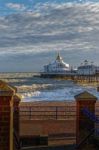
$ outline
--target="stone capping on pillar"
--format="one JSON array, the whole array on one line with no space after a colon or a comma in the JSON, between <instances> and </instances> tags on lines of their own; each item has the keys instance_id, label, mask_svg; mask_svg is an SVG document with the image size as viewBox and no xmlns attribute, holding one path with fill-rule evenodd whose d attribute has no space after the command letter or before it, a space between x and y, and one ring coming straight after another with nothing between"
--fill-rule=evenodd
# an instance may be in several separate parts
<instances>
[{"instance_id":1,"label":"stone capping on pillar","mask_svg":"<svg viewBox=\"0 0 99 150\"><path fill-rule=\"evenodd\" d=\"M0 81L0 96L13 96L16 92L16 88L13 88L13 87L9 85L5 82L1 80Z\"/></svg>"},{"instance_id":2,"label":"stone capping on pillar","mask_svg":"<svg viewBox=\"0 0 99 150\"><path fill-rule=\"evenodd\" d=\"M20 96L17 94L15 94L14 97L14 101L16 102L20 102L21 100L21 96Z\"/></svg>"},{"instance_id":3,"label":"stone capping on pillar","mask_svg":"<svg viewBox=\"0 0 99 150\"><path fill-rule=\"evenodd\" d=\"M77 101L78 101L82 100L80 101L85 100L85 101L88 100L95 100L96 102L97 98L97 97L90 93L86 91L85 91L81 93L75 96L74 96Z\"/></svg>"}]
</instances>

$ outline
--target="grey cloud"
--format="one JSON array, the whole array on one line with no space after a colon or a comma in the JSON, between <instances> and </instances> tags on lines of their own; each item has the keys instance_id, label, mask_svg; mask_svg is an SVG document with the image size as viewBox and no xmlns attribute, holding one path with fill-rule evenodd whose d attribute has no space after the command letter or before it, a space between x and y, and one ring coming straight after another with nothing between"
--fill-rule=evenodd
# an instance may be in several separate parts
<instances>
[{"instance_id":1,"label":"grey cloud","mask_svg":"<svg viewBox=\"0 0 99 150\"><path fill-rule=\"evenodd\" d=\"M25 5L24 4L16 3L6 3L6 7L11 8L9 9L19 10L17 11L21 10L21 11L26 9Z\"/></svg>"},{"instance_id":2,"label":"grey cloud","mask_svg":"<svg viewBox=\"0 0 99 150\"><path fill-rule=\"evenodd\" d=\"M36 6L36 7L34 12L30 12L22 13L11 15L4 17L0 17L0 56L3 56L2 63L4 59L9 59L10 63L13 62L13 57L16 61L17 60L21 57L23 61L24 56L24 54L28 61L28 63L32 68L32 64L30 65L28 58L31 54L36 63L40 59L40 54L43 58L42 64L48 59L47 55L49 56L49 53L56 53L56 51L61 51L65 56L66 54L65 59L69 57L73 59L70 61L76 64L77 64L77 58L79 62L82 58L91 56L90 57L91 59L95 59L98 64L99 62L99 61L96 55L99 54L98 51L99 43L98 38L99 40L99 3L95 3L75 4L70 3L68 4L52 4L46 3L44 6L43 4L40 8L40 5ZM41 55L42 51L46 53L46 55ZM39 68L39 63L38 66L36 65L37 68ZM51 59L53 57L51 56L50 56Z\"/></svg>"}]
</instances>

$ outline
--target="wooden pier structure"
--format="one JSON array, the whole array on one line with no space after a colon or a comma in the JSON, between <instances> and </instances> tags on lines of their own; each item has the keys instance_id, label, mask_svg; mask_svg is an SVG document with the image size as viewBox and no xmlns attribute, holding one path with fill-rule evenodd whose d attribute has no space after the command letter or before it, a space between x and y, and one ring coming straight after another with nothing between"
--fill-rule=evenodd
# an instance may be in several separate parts
<instances>
[{"instance_id":1,"label":"wooden pier structure","mask_svg":"<svg viewBox=\"0 0 99 150\"><path fill-rule=\"evenodd\" d=\"M85 75L81 74L83 75L75 74L66 74L62 73L64 74L60 73L55 74L57 73L41 73L40 77L45 78L50 78L61 79L70 80L74 81L78 83L80 82L81 83L99 83L99 73L93 74L94 75L88 74L90 75Z\"/></svg>"}]
</instances>

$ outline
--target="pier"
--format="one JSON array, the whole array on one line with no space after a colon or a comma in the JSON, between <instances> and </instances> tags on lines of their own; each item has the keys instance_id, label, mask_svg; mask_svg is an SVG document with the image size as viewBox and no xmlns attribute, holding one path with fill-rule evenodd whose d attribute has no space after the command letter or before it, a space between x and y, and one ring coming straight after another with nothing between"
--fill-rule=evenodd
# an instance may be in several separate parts
<instances>
[{"instance_id":1,"label":"pier","mask_svg":"<svg viewBox=\"0 0 99 150\"><path fill-rule=\"evenodd\" d=\"M82 62L80 66L78 63L78 67L74 68L76 67L71 66L63 61L63 59L60 55L59 52L58 54L55 61L52 62L46 65L45 65L43 70L40 74L40 77L47 78L52 78L61 79L72 80L78 83L78 82L83 83L81 82L88 83L94 83L92 82L96 83L99 82L99 66L96 65L95 66L93 62L89 63L86 59L83 63Z\"/></svg>"},{"instance_id":2,"label":"pier","mask_svg":"<svg viewBox=\"0 0 99 150\"><path fill-rule=\"evenodd\" d=\"M71 80L77 83L99 83L99 72L98 74L90 75L91 74L87 75L83 75L75 74L71 74L67 73L69 74L61 73L48 73L42 72L44 73L41 73L40 77L43 78L51 78L60 79L67 80Z\"/></svg>"}]
</instances>

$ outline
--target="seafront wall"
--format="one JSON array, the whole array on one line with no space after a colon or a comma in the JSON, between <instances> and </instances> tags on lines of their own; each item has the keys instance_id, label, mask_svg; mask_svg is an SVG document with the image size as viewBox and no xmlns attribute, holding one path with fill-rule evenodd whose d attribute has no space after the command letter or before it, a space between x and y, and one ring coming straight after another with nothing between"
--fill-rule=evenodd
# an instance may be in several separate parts
<instances>
[{"instance_id":1,"label":"seafront wall","mask_svg":"<svg viewBox=\"0 0 99 150\"><path fill-rule=\"evenodd\" d=\"M47 102L41 101L43 102L21 102L20 105L20 115L21 135L30 134L49 134L58 133L63 132L61 133L71 132L75 133L76 119L76 102L74 101L69 102L71 101L51 102ZM99 113L98 110L99 106L99 102L97 100L95 107L96 114L98 117ZM25 115L24 113L23 111L25 111ZM28 129L30 129L30 133L29 131ZM38 127L37 128L37 129L34 128ZM23 114L23 118L22 116Z\"/></svg>"},{"instance_id":2,"label":"seafront wall","mask_svg":"<svg viewBox=\"0 0 99 150\"><path fill-rule=\"evenodd\" d=\"M48 145L59 145L63 144L63 145L75 143L76 129L76 118L75 113L76 111L72 109L74 108L75 110L75 103L73 102L66 102L66 104L63 100L63 102L46 102L42 101L44 102L36 102L20 103L20 109L21 109L20 113L21 113L20 118L20 135L23 139L24 137L43 136L47 136L48 138ZM25 114L21 111L25 110ZM27 109L27 113L26 111ZM22 116L23 114L23 118Z\"/></svg>"}]
</instances>

